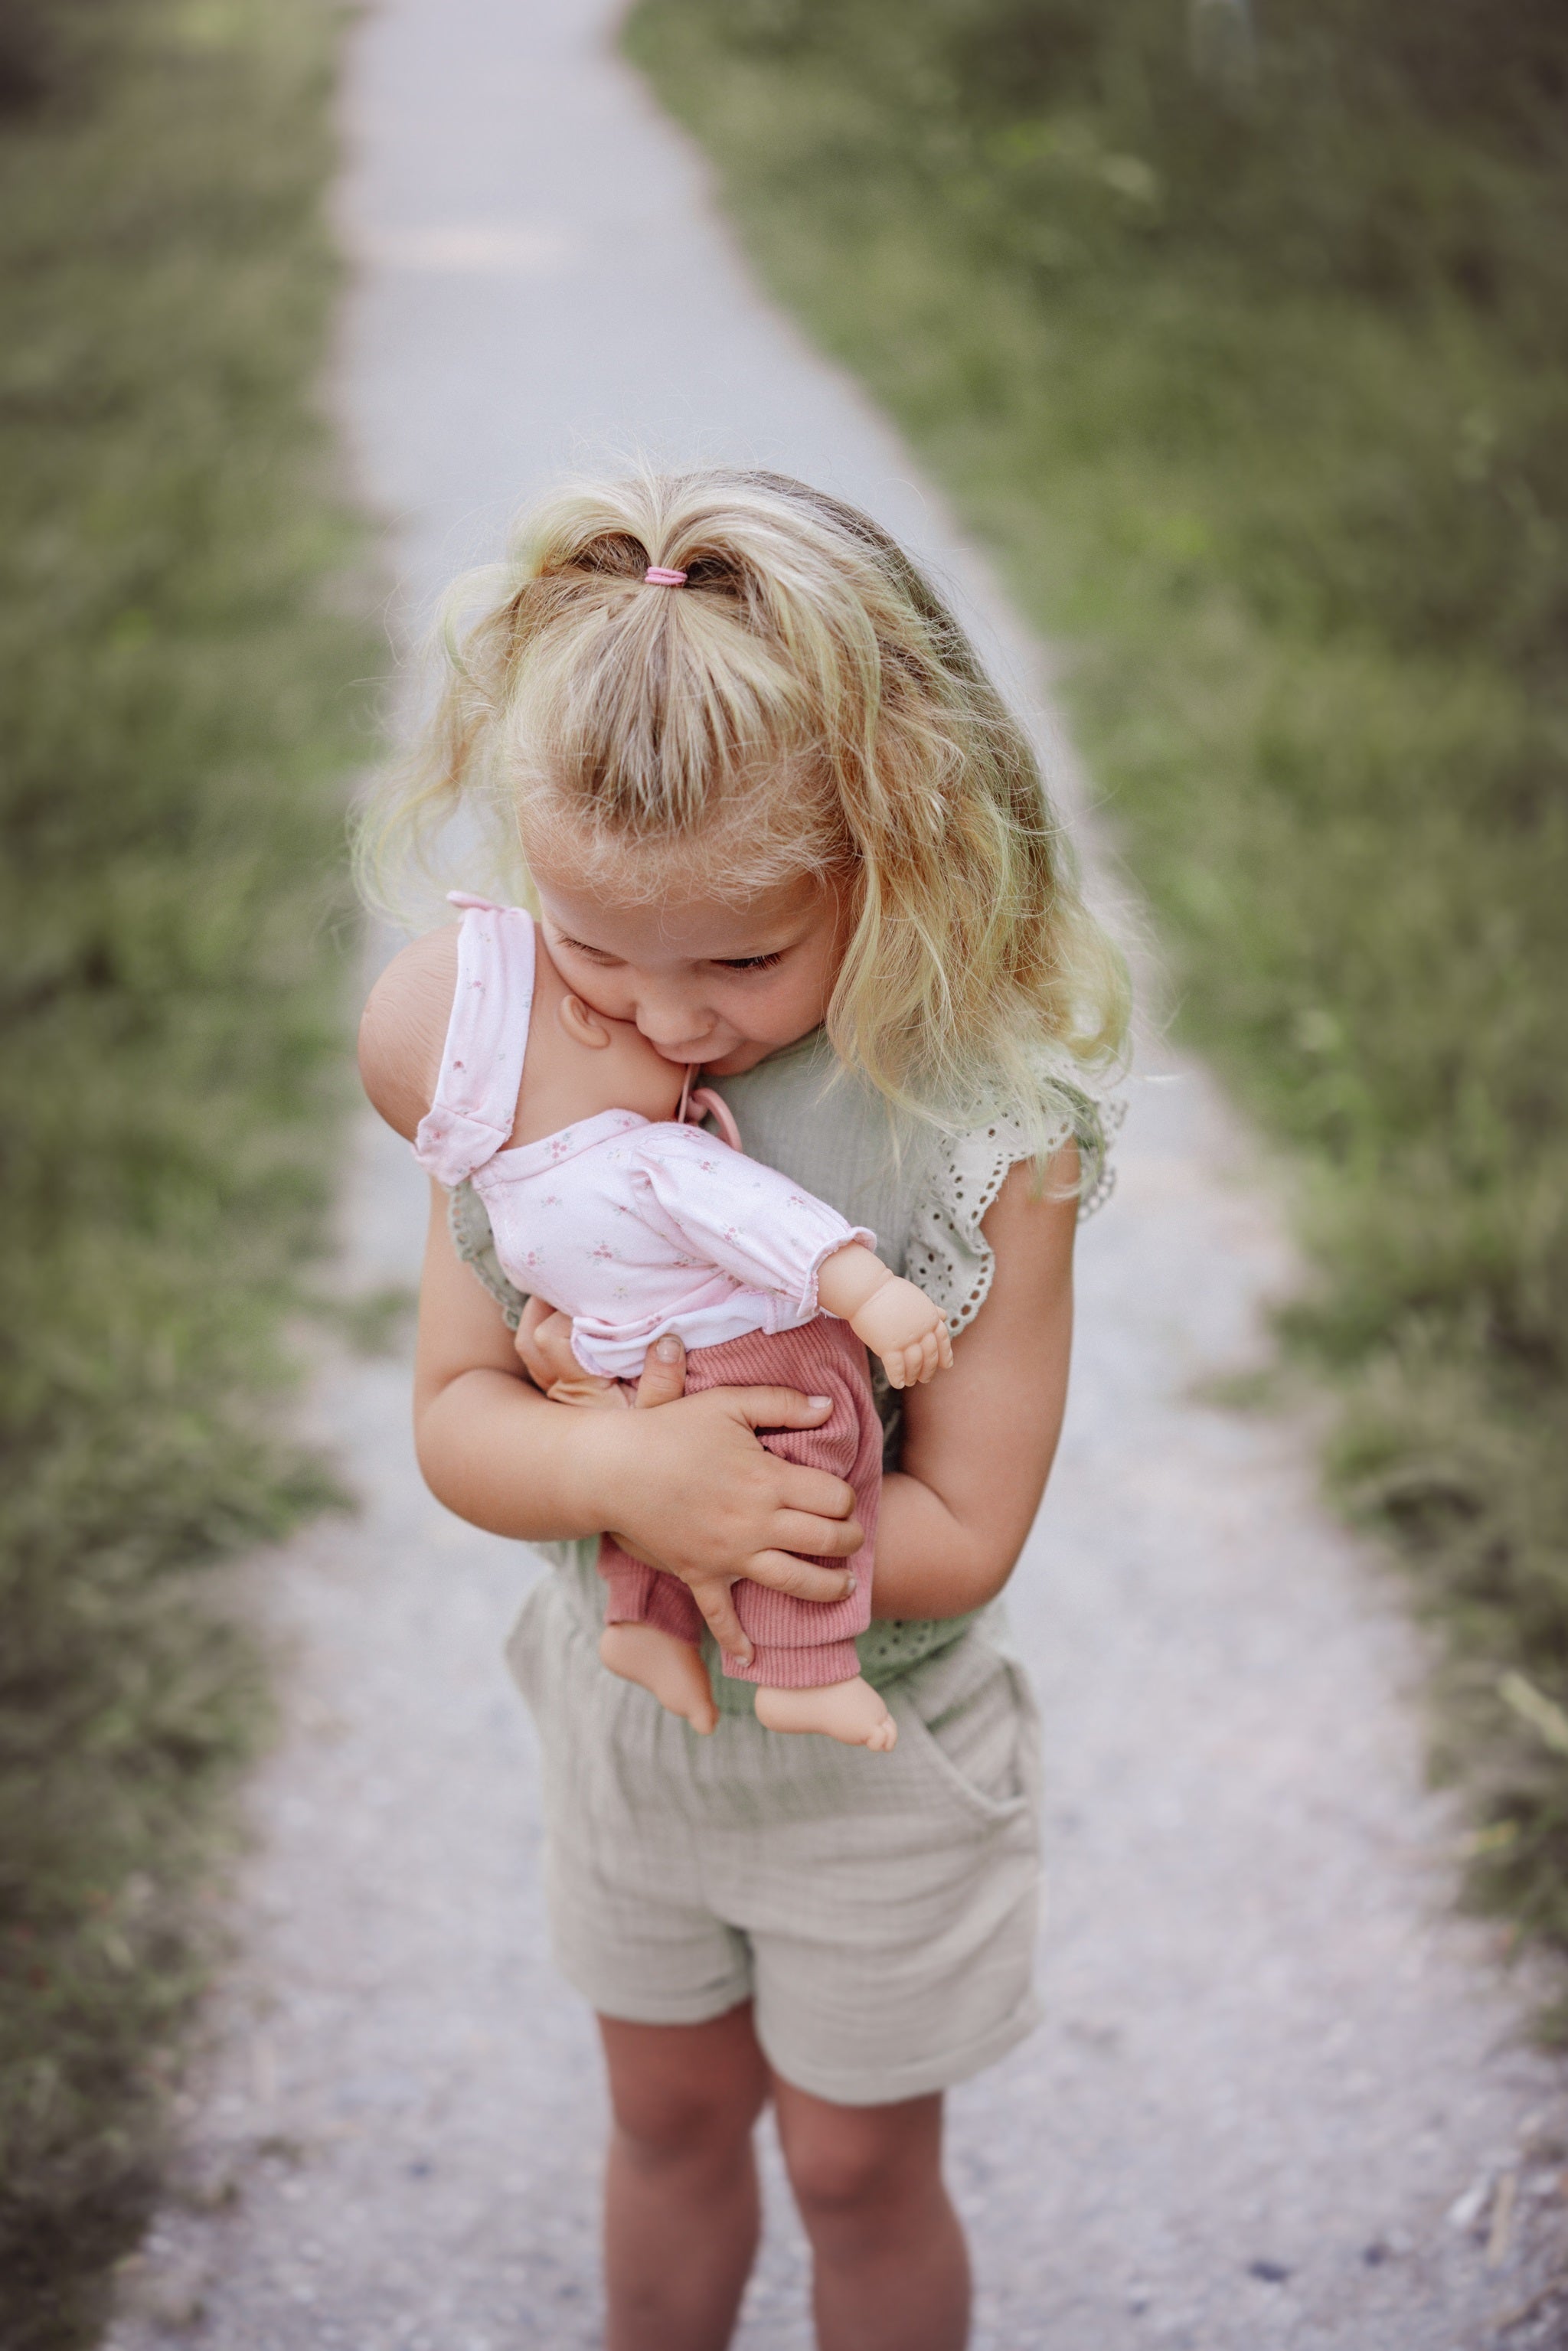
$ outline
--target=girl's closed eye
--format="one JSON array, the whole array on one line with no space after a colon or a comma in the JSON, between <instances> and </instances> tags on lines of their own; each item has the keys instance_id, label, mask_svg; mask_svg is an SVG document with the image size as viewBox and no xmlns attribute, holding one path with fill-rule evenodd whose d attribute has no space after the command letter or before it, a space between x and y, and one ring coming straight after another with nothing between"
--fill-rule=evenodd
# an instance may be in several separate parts
<instances>
[{"instance_id":1,"label":"girl's closed eye","mask_svg":"<svg viewBox=\"0 0 1568 2351\"><path fill-rule=\"evenodd\" d=\"M720 968L736 971L764 971L777 967L782 960L783 951L779 950L755 956L715 959Z\"/></svg>"}]
</instances>

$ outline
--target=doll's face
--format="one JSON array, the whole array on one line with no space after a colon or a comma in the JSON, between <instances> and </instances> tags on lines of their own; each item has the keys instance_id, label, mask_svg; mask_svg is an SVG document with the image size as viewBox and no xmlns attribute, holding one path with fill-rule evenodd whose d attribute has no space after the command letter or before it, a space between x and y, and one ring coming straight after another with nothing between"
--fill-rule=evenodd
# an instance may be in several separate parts
<instances>
[{"instance_id":1,"label":"doll's face","mask_svg":"<svg viewBox=\"0 0 1568 2351\"><path fill-rule=\"evenodd\" d=\"M848 927L842 893L815 874L801 876L737 902L695 889L690 896L667 895L652 904L631 888L623 899L597 874L591 893L559 852L532 862L549 953L568 986L587 1006L613 1023L631 1023L656 1053L671 1063L699 1064L715 1076L737 1075L818 1027L824 1018Z\"/></svg>"},{"instance_id":2,"label":"doll's face","mask_svg":"<svg viewBox=\"0 0 1568 2351\"><path fill-rule=\"evenodd\" d=\"M674 1118L687 1072L661 1055L632 1022L605 1019L574 993L567 992L556 1003L551 1032L548 1030L548 1061L559 1082L569 1083L580 1106L572 1112L576 1117L610 1108L627 1108L657 1123Z\"/></svg>"}]
</instances>

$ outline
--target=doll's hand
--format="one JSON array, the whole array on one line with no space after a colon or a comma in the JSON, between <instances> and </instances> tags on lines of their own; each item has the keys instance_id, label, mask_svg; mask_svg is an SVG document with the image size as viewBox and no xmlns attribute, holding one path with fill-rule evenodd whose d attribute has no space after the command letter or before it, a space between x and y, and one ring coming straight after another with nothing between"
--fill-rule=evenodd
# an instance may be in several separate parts
<instances>
[{"instance_id":1,"label":"doll's hand","mask_svg":"<svg viewBox=\"0 0 1568 2351\"><path fill-rule=\"evenodd\" d=\"M596 1409L650 1408L676 1399L685 1392L685 1350L678 1337L667 1336L648 1350L635 1397L622 1383L589 1374L580 1367L570 1347L570 1319L537 1297L528 1299L515 1340L516 1350L531 1382L553 1401Z\"/></svg>"},{"instance_id":2,"label":"doll's hand","mask_svg":"<svg viewBox=\"0 0 1568 2351\"><path fill-rule=\"evenodd\" d=\"M829 1254L818 1270L818 1303L830 1313L847 1321L858 1337L882 1360L894 1388L924 1384L938 1370L952 1366L952 1347L944 1316L915 1285L895 1275L867 1246L852 1241Z\"/></svg>"},{"instance_id":3,"label":"doll's hand","mask_svg":"<svg viewBox=\"0 0 1568 2351\"><path fill-rule=\"evenodd\" d=\"M577 1361L570 1345L570 1319L535 1296L528 1301L515 1337L515 1349L531 1382L554 1402L587 1408L621 1410L627 1408L631 1401L619 1382L588 1374Z\"/></svg>"},{"instance_id":4,"label":"doll's hand","mask_svg":"<svg viewBox=\"0 0 1568 2351\"><path fill-rule=\"evenodd\" d=\"M938 1369L950 1368L954 1356L945 1316L914 1283L894 1276L886 1280L848 1319L857 1336L882 1360L891 1384L896 1389L926 1383Z\"/></svg>"}]
</instances>

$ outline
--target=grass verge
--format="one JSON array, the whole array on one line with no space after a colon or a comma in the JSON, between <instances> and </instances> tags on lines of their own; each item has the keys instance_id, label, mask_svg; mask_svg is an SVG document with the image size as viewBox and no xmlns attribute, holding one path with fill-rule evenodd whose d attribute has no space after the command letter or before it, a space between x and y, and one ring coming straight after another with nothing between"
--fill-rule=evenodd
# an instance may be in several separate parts
<instances>
[{"instance_id":1,"label":"grass verge","mask_svg":"<svg viewBox=\"0 0 1568 2351\"><path fill-rule=\"evenodd\" d=\"M1097 778L1169 940L1186 1029L1296 1157L1316 1280L1286 1321L1295 1348L1334 1378L1344 1397L1329 1465L1343 1501L1402 1547L1448 1656L1442 1761L1464 1770L1477 1814L1472 1891L1568 1950L1568 1068L1558 1033L1568 994L1568 20L1542 0L1499 20L1477 0L1434 11L1411 0L1281 0L1257 18L1236 0L641 0L627 40L664 101L702 138L765 277L879 395L999 555L1022 602L1068 652L1067 698Z\"/></svg>"},{"instance_id":2,"label":"grass verge","mask_svg":"<svg viewBox=\"0 0 1568 2351\"><path fill-rule=\"evenodd\" d=\"M316 391L336 269L320 216L339 11L319 0L7 0L0 15L0 2292L8 2351L61 2351L93 2335L110 2263L135 2237L155 2184L162 2105L208 1946L200 1888L225 1836L224 1795L266 1721L264 1682L248 1637L203 1596L202 1565L288 1524L324 1498L322 1472L269 1426L267 1395L287 1382L282 1323L321 1231L340 1059L341 778L364 739L353 682L376 660Z\"/></svg>"}]
</instances>

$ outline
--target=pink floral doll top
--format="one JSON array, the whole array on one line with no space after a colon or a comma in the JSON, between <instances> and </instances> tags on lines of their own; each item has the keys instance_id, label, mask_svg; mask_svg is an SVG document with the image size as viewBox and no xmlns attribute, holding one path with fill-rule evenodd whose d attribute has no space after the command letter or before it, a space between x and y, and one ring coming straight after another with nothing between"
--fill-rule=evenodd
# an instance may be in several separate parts
<instances>
[{"instance_id":1,"label":"pink floral doll top","mask_svg":"<svg viewBox=\"0 0 1568 2351\"><path fill-rule=\"evenodd\" d=\"M537 1142L510 1146L534 995L536 927L527 912L469 900L461 924L457 983L434 1099L413 1144L418 1162L449 1188L469 1179L486 1207L498 1263L510 1283L572 1317L572 1350L586 1371L604 1377L637 1377L649 1344L673 1332L690 1348L800 1327L817 1316L817 1274L825 1259L852 1241L875 1249L875 1236L774 1170L697 1128L612 1107Z\"/></svg>"}]
</instances>

